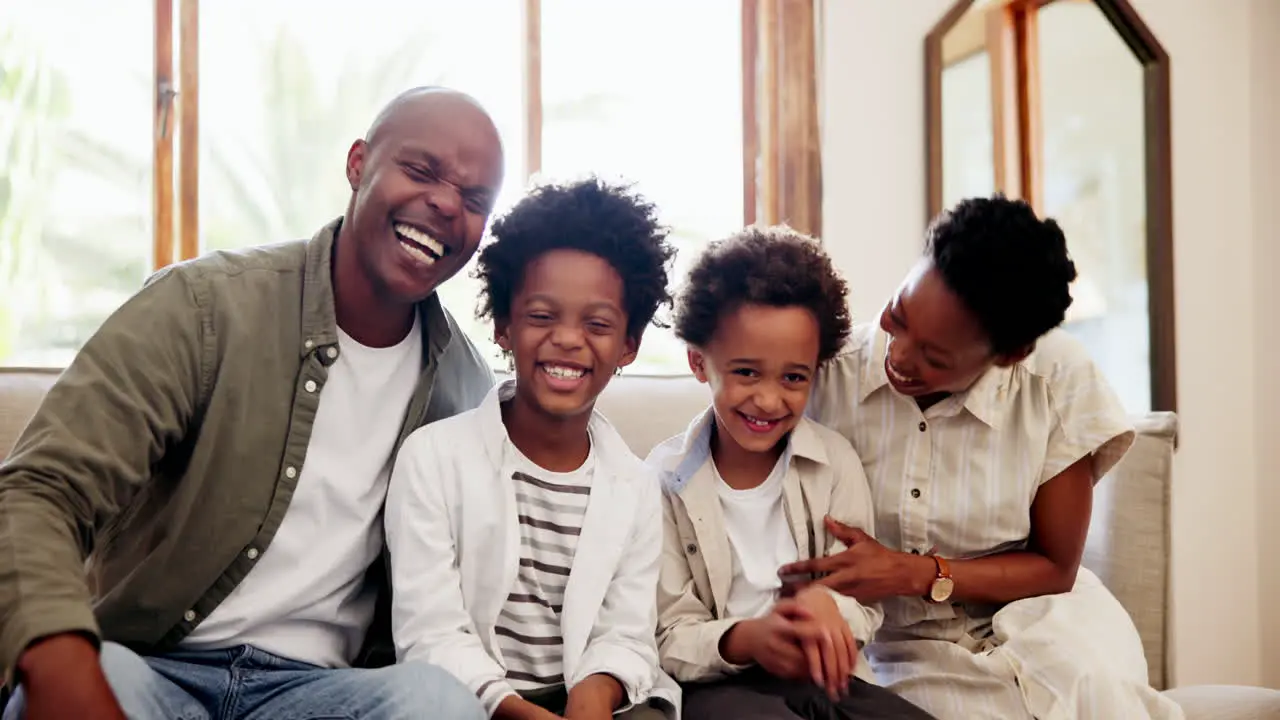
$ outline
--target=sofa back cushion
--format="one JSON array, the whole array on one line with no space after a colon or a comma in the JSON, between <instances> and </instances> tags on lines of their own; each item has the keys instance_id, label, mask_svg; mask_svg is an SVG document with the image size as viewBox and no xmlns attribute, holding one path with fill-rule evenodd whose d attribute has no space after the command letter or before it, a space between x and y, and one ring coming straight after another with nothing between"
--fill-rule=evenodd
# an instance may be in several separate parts
<instances>
[{"instance_id":1,"label":"sofa back cushion","mask_svg":"<svg viewBox=\"0 0 1280 720\"><path fill-rule=\"evenodd\" d=\"M60 374L60 370L50 369L6 368L0 367L0 463L4 460L12 449L18 437L38 407L45 394Z\"/></svg>"},{"instance_id":2,"label":"sofa back cushion","mask_svg":"<svg viewBox=\"0 0 1280 720\"><path fill-rule=\"evenodd\" d=\"M1130 613L1144 642L1151 684L1161 690L1167 684L1167 603L1169 542L1169 497L1173 449L1177 427L1176 417L1169 413L1155 413L1135 419L1139 436L1132 450L1096 488L1092 521L1083 564L1097 574ZM636 453L643 458L656 444L684 430L689 421L707 406L710 392L691 376L655 377L624 374L613 381L598 402L598 409L614 424ZM0 369L0 462L7 456L23 427L39 405L41 398L58 376L58 370Z\"/></svg>"}]
</instances>

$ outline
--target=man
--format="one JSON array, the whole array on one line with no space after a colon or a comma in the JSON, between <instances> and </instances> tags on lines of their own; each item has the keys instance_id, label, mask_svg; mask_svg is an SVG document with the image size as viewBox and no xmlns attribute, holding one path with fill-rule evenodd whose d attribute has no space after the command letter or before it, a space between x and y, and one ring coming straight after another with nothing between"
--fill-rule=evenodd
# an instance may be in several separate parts
<instances>
[{"instance_id":1,"label":"man","mask_svg":"<svg viewBox=\"0 0 1280 720\"><path fill-rule=\"evenodd\" d=\"M502 145L491 118L470 97L442 88L418 88L395 98L349 151L345 171L353 193L346 214L306 240L211 255L161 271L106 321L59 380L0 470L0 665L18 688L4 718L485 717L473 694L441 670L415 663L370 670L351 667L390 647L384 616L374 622L374 600L383 584L381 513L391 462L402 438L424 423L476 407L494 382L487 364L440 305L434 290L464 266L479 244L503 175Z\"/></svg>"}]
</instances>

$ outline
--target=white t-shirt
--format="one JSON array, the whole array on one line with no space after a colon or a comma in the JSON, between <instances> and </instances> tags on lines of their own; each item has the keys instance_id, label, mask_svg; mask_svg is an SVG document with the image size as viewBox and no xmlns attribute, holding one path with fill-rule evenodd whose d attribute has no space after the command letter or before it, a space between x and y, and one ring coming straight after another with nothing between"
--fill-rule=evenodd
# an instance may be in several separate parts
<instances>
[{"instance_id":1,"label":"white t-shirt","mask_svg":"<svg viewBox=\"0 0 1280 720\"><path fill-rule=\"evenodd\" d=\"M778 569L785 564L798 560L798 550L788 524L783 505L783 481L786 471L786 454L779 460L764 483L754 488L739 490L730 487L716 470L717 486L726 528L732 550L732 580L726 610L728 618L753 618L762 616L771 610L781 586Z\"/></svg>"},{"instance_id":2,"label":"white t-shirt","mask_svg":"<svg viewBox=\"0 0 1280 720\"><path fill-rule=\"evenodd\" d=\"M363 346L338 329L339 354L331 366L321 393L306 456L291 502L274 538L247 576L181 644L188 649L215 649L247 644L283 657L324 667L347 667L360 648L372 618L375 596L362 582L369 565L378 558L383 542L382 515L394 447L422 366L421 322L417 320L404 340L389 348Z\"/></svg>"}]
</instances>

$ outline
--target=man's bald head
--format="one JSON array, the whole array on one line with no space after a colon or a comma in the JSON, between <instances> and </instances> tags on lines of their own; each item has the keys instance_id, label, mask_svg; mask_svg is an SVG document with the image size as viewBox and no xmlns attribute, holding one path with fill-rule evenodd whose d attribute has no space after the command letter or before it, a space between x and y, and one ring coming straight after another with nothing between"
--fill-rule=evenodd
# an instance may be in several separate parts
<instances>
[{"instance_id":1,"label":"man's bald head","mask_svg":"<svg viewBox=\"0 0 1280 720\"><path fill-rule=\"evenodd\" d=\"M346 172L352 195L338 244L339 264L364 276L371 292L400 304L420 302L465 265L477 248L502 183L504 164L501 140L492 119L476 100L461 92L441 87L418 87L399 94L380 111L364 137L355 141L348 152Z\"/></svg>"},{"instance_id":2,"label":"man's bald head","mask_svg":"<svg viewBox=\"0 0 1280 720\"><path fill-rule=\"evenodd\" d=\"M417 124L440 114L452 115L490 130L501 147L501 140L492 118L479 102L466 93L440 86L420 86L404 91L388 102L374 119L365 135L366 142L373 144L389 129L405 123Z\"/></svg>"}]
</instances>

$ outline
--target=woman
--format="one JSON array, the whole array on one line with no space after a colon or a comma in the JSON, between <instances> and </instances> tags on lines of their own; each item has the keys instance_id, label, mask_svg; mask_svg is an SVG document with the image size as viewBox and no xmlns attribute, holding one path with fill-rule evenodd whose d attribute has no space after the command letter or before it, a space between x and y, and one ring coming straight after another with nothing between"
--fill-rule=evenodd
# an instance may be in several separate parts
<instances>
[{"instance_id":1,"label":"woman","mask_svg":"<svg viewBox=\"0 0 1280 720\"><path fill-rule=\"evenodd\" d=\"M998 197L963 201L930 227L926 251L882 313L878 327L862 327L818 379L809 413L848 438L862 458L873 491L878 541L857 529L828 524L850 547L839 555L788 565L779 572L828 574L820 581L862 602L883 602L885 624L868 654L881 682L941 719L1182 718L1181 709L1149 687L1141 642L1129 616L1093 574L1079 566L1090 520L1093 486L1129 450L1135 435L1115 394L1077 341L1058 328L1072 300L1068 286L1077 276L1062 232L1052 220L1039 220L1027 204Z\"/></svg>"}]
</instances>

